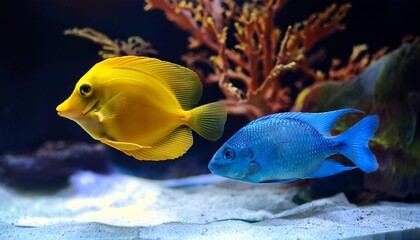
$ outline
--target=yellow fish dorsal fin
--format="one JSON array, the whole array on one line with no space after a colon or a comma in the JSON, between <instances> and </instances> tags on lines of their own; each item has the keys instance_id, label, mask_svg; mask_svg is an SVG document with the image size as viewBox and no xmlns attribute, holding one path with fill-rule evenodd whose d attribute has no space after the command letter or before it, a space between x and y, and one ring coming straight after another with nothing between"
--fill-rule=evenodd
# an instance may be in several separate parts
<instances>
[{"instance_id":1,"label":"yellow fish dorsal fin","mask_svg":"<svg viewBox=\"0 0 420 240\"><path fill-rule=\"evenodd\" d=\"M177 158L185 154L187 150L191 147L193 143L193 139L191 129L186 126L180 126L160 142L155 145L152 145L151 148L145 148L139 149L135 151L123 151L128 155L132 156L139 160L150 160L155 161L173 159Z\"/></svg>"},{"instance_id":2,"label":"yellow fish dorsal fin","mask_svg":"<svg viewBox=\"0 0 420 240\"><path fill-rule=\"evenodd\" d=\"M140 149L144 149L151 148L150 146L142 146L137 144L125 142L119 142L110 140L103 138L101 138L100 141L112 147L122 151L136 151Z\"/></svg>"},{"instance_id":3,"label":"yellow fish dorsal fin","mask_svg":"<svg viewBox=\"0 0 420 240\"><path fill-rule=\"evenodd\" d=\"M190 110L197 104L202 94L202 84L198 76L194 71L176 64L164 61L154 58L131 56L124 56L122 57L110 58L100 63L100 64L109 65L113 67L129 69L145 73L169 87L169 89L173 92L181 106L185 110Z\"/></svg>"},{"instance_id":4,"label":"yellow fish dorsal fin","mask_svg":"<svg viewBox=\"0 0 420 240\"><path fill-rule=\"evenodd\" d=\"M119 93L113 97L100 108L101 109L94 114L98 117L99 122L103 122L107 120L107 119L111 119L115 117L118 113L118 112L123 110L126 101L125 100L124 93Z\"/></svg>"}]
</instances>

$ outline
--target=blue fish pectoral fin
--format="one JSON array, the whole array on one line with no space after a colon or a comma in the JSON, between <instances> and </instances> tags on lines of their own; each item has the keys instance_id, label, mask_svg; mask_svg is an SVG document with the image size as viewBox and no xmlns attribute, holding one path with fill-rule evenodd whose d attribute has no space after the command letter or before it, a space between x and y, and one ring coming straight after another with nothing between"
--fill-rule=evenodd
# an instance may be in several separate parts
<instances>
[{"instance_id":1,"label":"blue fish pectoral fin","mask_svg":"<svg viewBox=\"0 0 420 240\"><path fill-rule=\"evenodd\" d=\"M318 169L309 176L306 178L318 178L325 177L337 174L346 171L352 170L358 167L356 166L346 166L336 161L327 159L323 163Z\"/></svg>"},{"instance_id":2,"label":"blue fish pectoral fin","mask_svg":"<svg viewBox=\"0 0 420 240\"><path fill-rule=\"evenodd\" d=\"M259 155L259 158L264 159L278 159L279 157L284 151L285 146L291 142L289 141L285 141L281 140L283 141L278 141L274 144L273 145L268 147L262 151Z\"/></svg>"},{"instance_id":3,"label":"blue fish pectoral fin","mask_svg":"<svg viewBox=\"0 0 420 240\"><path fill-rule=\"evenodd\" d=\"M118 112L123 110L126 101L125 94L123 93L119 93L113 97L102 106L100 110L95 113L97 117L99 122L103 122L107 120L107 119L111 119L117 116Z\"/></svg>"},{"instance_id":4,"label":"blue fish pectoral fin","mask_svg":"<svg viewBox=\"0 0 420 240\"><path fill-rule=\"evenodd\" d=\"M102 138L98 140L102 141L101 142L122 151L135 151L140 149L151 148L150 146L142 146L134 143L122 142L112 141L105 138Z\"/></svg>"}]
</instances>

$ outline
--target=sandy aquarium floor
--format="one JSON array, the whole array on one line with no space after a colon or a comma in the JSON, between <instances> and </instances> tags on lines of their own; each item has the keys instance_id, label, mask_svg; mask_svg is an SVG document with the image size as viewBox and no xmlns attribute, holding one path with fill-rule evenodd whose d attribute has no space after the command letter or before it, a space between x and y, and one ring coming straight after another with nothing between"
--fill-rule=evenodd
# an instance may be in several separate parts
<instances>
[{"instance_id":1,"label":"sandy aquarium floor","mask_svg":"<svg viewBox=\"0 0 420 240\"><path fill-rule=\"evenodd\" d=\"M0 239L110 239L114 238L119 239L342 239L382 233L420 228L420 204L382 202L372 205L359 207L349 203L343 194L310 202L302 205L296 205L291 201L297 190L292 188L283 188L276 185L252 185L229 181L217 181L212 184L183 188L168 188L168 182L147 180L119 174L101 175L88 172L81 172L71 177L71 185L67 188L54 193L20 192L4 186L0 186Z\"/></svg>"}]
</instances>

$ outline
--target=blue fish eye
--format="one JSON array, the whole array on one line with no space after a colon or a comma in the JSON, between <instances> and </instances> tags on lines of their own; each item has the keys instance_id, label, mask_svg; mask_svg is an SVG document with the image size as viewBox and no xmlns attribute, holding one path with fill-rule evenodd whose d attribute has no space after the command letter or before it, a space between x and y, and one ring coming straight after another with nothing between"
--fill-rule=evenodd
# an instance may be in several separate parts
<instances>
[{"instance_id":1,"label":"blue fish eye","mask_svg":"<svg viewBox=\"0 0 420 240\"><path fill-rule=\"evenodd\" d=\"M230 148L226 148L225 150L224 148L223 155L224 159L229 160L234 158L235 154L234 150L233 150Z\"/></svg>"}]
</instances>

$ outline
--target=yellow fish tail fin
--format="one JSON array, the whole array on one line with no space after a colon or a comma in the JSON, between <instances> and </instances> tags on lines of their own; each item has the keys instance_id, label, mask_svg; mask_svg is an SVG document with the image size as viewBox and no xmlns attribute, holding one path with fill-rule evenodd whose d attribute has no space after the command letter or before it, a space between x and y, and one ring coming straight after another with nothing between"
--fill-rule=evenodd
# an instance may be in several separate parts
<instances>
[{"instance_id":1,"label":"yellow fish tail fin","mask_svg":"<svg viewBox=\"0 0 420 240\"><path fill-rule=\"evenodd\" d=\"M227 114L226 106L224 101L219 101L196 107L190 111L191 115L191 120L189 125L193 130L206 139L214 141L218 139L222 136L226 120Z\"/></svg>"},{"instance_id":2,"label":"yellow fish tail fin","mask_svg":"<svg viewBox=\"0 0 420 240\"><path fill-rule=\"evenodd\" d=\"M193 143L193 139L191 129L186 126L180 126L160 142L151 146L150 148L143 148L136 150L132 151L128 150L123 152L129 155L134 157L139 160L145 160L156 161L174 159L179 157L185 154L187 150L191 147Z\"/></svg>"}]
</instances>

